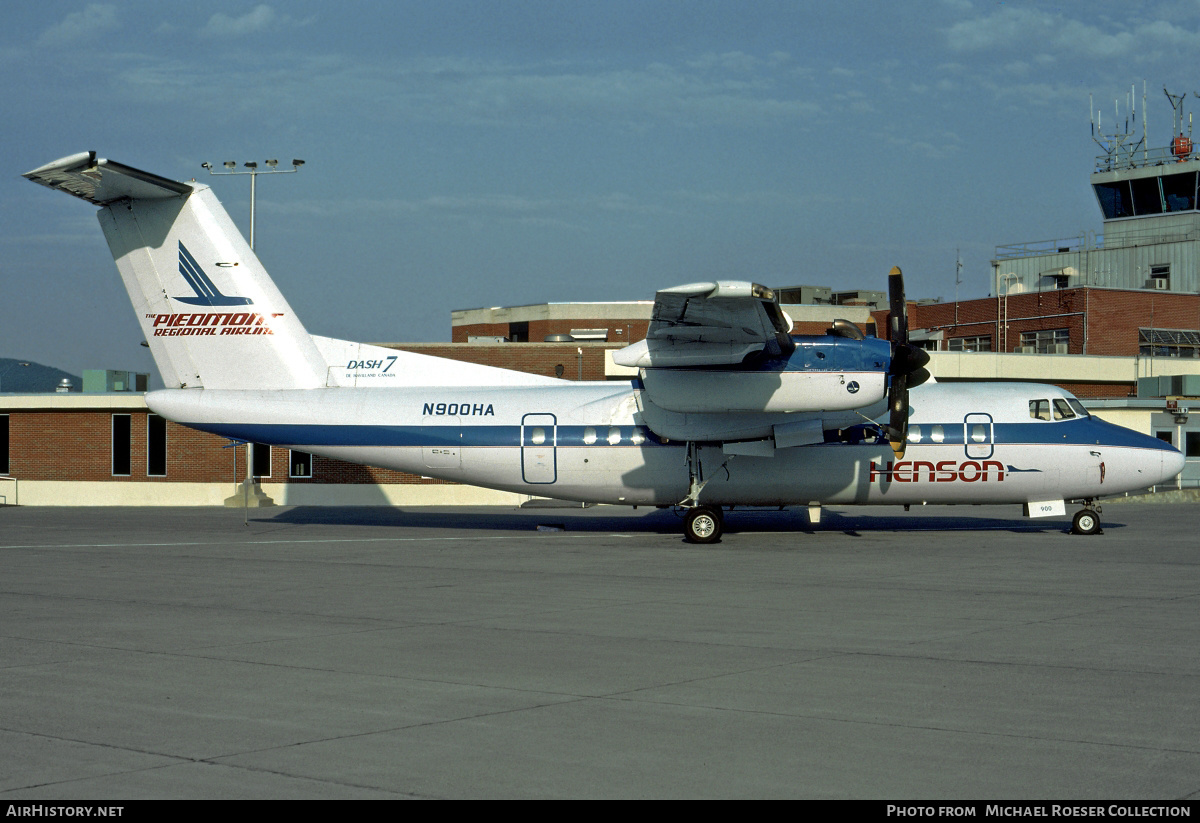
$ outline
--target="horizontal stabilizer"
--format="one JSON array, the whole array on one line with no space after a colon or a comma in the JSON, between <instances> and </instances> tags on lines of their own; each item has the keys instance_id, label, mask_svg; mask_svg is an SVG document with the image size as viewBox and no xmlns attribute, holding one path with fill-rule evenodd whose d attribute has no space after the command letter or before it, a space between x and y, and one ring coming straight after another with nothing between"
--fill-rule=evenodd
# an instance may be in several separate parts
<instances>
[{"instance_id":1,"label":"horizontal stabilizer","mask_svg":"<svg viewBox=\"0 0 1200 823\"><path fill-rule=\"evenodd\" d=\"M178 182L104 159L97 159L94 150L65 157L24 174L27 179L54 189L68 193L92 203L101 206L123 199L149 200L180 197L193 191L193 185Z\"/></svg>"}]
</instances>

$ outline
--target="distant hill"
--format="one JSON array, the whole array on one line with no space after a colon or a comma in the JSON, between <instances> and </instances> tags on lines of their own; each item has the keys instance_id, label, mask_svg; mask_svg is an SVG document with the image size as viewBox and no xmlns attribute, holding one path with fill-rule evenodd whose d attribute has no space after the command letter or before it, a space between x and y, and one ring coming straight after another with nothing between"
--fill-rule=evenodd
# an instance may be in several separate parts
<instances>
[{"instance_id":1,"label":"distant hill","mask_svg":"<svg viewBox=\"0 0 1200 823\"><path fill-rule=\"evenodd\" d=\"M56 368L29 361L9 358L0 358L0 393L53 393L63 378L71 379L73 392L80 392L82 388L82 381L81 377Z\"/></svg>"}]
</instances>

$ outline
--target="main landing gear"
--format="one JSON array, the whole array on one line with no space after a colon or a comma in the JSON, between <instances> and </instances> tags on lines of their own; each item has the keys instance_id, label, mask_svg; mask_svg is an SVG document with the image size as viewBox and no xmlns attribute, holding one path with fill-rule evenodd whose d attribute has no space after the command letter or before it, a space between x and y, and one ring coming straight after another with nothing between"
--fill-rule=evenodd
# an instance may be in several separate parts
<instances>
[{"instance_id":1,"label":"main landing gear","mask_svg":"<svg viewBox=\"0 0 1200 823\"><path fill-rule=\"evenodd\" d=\"M1071 533L1079 535L1090 535L1103 533L1100 527L1100 519L1101 509L1091 501L1085 501L1084 508L1075 514L1072 523Z\"/></svg>"},{"instance_id":2,"label":"main landing gear","mask_svg":"<svg viewBox=\"0 0 1200 823\"><path fill-rule=\"evenodd\" d=\"M720 507L696 506L688 509L685 516L684 531L685 538L688 542L702 544L714 543L719 540L723 531L723 515Z\"/></svg>"},{"instance_id":3,"label":"main landing gear","mask_svg":"<svg viewBox=\"0 0 1200 823\"><path fill-rule=\"evenodd\" d=\"M723 531L723 518L721 506L700 505L696 502L708 480L704 480L697 442L687 442L687 462L689 477L689 494L679 505L686 507L684 526L684 536L688 543L706 544L718 542ZM725 468L731 456L720 467Z\"/></svg>"}]
</instances>

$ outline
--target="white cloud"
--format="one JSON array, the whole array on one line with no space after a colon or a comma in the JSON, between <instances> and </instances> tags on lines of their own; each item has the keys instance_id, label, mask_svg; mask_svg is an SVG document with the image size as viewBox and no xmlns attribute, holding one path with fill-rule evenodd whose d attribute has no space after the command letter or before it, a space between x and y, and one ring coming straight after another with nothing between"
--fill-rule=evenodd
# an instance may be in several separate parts
<instances>
[{"instance_id":1,"label":"white cloud","mask_svg":"<svg viewBox=\"0 0 1200 823\"><path fill-rule=\"evenodd\" d=\"M221 13L214 13L199 34L206 37L221 37L242 36L266 30L280 20L273 9L265 4L260 4L249 12L239 17L234 17Z\"/></svg>"},{"instance_id":2,"label":"white cloud","mask_svg":"<svg viewBox=\"0 0 1200 823\"><path fill-rule=\"evenodd\" d=\"M1036 9L1007 7L988 15L960 21L945 30L947 46L957 52L975 52L1019 50L1023 56L1042 61L1055 54L1067 54L1077 57L1096 59L1128 58L1158 53L1165 49L1193 49L1200 46L1200 31L1193 31L1166 20L1146 20L1136 17L1131 21L1108 21L1104 27L1056 13Z\"/></svg>"},{"instance_id":3,"label":"white cloud","mask_svg":"<svg viewBox=\"0 0 1200 823\"><path fill-rule=\"evenodd\" d=\"M39 46L50 47L60 47L91 39L119 28L116 6L111 4L90 4L82 11L68 14L62 21L45 30L39 37L37 42Z\"/></svg>"}]
</instances>

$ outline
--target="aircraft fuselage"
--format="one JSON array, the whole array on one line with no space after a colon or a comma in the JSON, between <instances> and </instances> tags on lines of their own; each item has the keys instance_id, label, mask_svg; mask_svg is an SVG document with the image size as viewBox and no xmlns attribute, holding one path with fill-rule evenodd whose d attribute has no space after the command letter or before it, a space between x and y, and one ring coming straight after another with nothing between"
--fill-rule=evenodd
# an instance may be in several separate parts
<instances>
[{"instance_id":1,"label":"aircraft fuselage","mask_svg":"<svg viewBox=\"0 0 1200 823\"><path fill-rule=\"evenodd\" d=\"M696 500L707 505L1018 503L1088 499L1145 488L1179 472L1180 454L1159 440L1085 415L1068 410L1068 394L1052 386L1033 384L926 385L912 390L908 445L902 460L863 423L884 408L816 415L829 442L776 449L768 438L758 441L758 454L731 453L729 444L697 442L690 473L688 442L660 438L645 424L645 398L636 383L564 383L531 389L524 387L432 387L272 391L166 390L147 395L148 406L170 419L227 437L284 446L334 458L507 491L570 500L638 505L671 505L685 500L694 479L704 484ZM1035 418L1033 408L1055 409L1055 405L1073 416L1054 419L1058 412Z\"/></svg>"}]
</instances>

